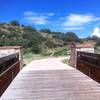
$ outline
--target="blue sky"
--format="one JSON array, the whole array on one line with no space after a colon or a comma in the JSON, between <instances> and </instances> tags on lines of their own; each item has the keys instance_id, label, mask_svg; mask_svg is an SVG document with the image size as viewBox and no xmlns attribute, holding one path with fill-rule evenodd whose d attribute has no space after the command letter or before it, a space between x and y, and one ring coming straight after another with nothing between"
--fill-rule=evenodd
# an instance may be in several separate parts
<instances>
[{"instance_id":1,"label":"blue sky","mask_svg":"<svg viewBox=\"0 0 100 100\"><path fill-rule=\"evenodd\" d=\"M44 28L48 28L54 31L68 32L69 31L75 32L79 37L86 37L92 34L100 34L100 28L99 30L100 24L100 0L0 0L0 22L8 22L12 20L17 20L26 25L31 25L37 28L38 29ZM93 32L93 31L98 28L98 32L97 33Z\"/></svg>"}]
</instances>

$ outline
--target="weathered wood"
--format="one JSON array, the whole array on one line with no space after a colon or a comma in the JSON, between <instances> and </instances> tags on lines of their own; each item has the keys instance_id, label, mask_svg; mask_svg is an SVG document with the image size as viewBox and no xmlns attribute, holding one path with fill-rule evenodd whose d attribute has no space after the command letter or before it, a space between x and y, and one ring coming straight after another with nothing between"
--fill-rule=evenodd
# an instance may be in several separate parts
<instances>
[{"instance_id":1,"label":"weathered wood","mask_svg":"<svg viewBox=\"0 0 100 100\"><path fill-rule=\"evenodd\" d=\"M100 54L89 53L85 52L77 52L77 69L79 70L93 79L100 83Z\"/></svg>"},{"instance_id":2,"label":"weathered wood","mask_svg":"<svg viewBox=\"0 0 100 100\"><path fill-rule=\"evenodd\" d=\"M21 70L23 67L23 47L21 46L0 46L0 52L1 54L0 55L5 55L10 53L14 53L18 52L19 54L20 68Z\"/></svg>"},{"instance_id":3,"label":"weathered wood","mask_svg":"<svg viewBox=\"0 0 100 100\"><path fill-rule=\"evenodd\" d=\"M1 73L5 71L15 63L18 61L19 61L19 54L17 53L13 53L15 54L10 54L0 57L0 76L1 74Z\"/></svg>"},{"instance_id":4,"label":"weathered wood","mask_svg":"<svg viewBox=\"0 0 100 100\"><path fill-rule=\"evenodd\" d=\"M14 53L16 54L13 54L1 57L0 60L0 97L7 88L12 81L18 73L20 70L20 64L19 60L18 53Z\"/></svg>"},{"instance_id":5,"label":"weathered wood","mask_svg":"<svg viewBox=\"0 0 100 100\"><path fill-rule=\"evenodd\" d=\"M0 99L1 100L100 100L100 84L91 79L87 76L75 69L69 66L62 64L56 60L44 60L42 61L37 61L33 63L32 63L27 67L31 67L29 69L27 68L23 68L23 69L17 76L6 91L5 92ZM46 68L47 65L48 66L52 69L47 68L49 70L42 70L44 69L38 70L39 66L42 67ZM54 66L58 67L58 69L53 69ZM60 67L62 67L62 68L61 70ZM42 64L42 65L39 64L43 63ZM64 70L63 67L64 67L65 67ZM55 64L52 63L54 62ZM30 66L31 65L33 66ZM37 66L34 66L35 65ZM36 68L38 69L35 69Z\"/></svg>"}]
</instances>

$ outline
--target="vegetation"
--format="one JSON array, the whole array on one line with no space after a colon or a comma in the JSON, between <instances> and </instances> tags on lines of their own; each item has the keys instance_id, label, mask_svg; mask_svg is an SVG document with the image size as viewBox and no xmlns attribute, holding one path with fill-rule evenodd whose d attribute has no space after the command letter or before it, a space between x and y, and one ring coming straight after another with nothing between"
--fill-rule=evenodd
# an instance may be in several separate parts
<instances>
[{"instance_id":1,"label":"vegetation","mask_svg":"<svg viewBox=\"0 0 100 100\"><path fill-rule=\"evenodd\" d=\"M95 47L95 51L96 53L100 53L100 38L96 36L91 36L93 37L88 37L83 41L89 41L95 44L94 47Z\"/></svg>"},{"instance_id":2,"label":"vegetation","mask_svg":"<svg viewBox=\"0 0 100 100\"><path fill-rule=\"evenodd\" d=\"M31 62L32 61L38 59L46 58L47 57L40 54L35 54L32 52L27 52L29 53L25 53L24 56L24 66Z\"/></svg>"},{"instance_id":3,"label":"vegetation","mask_svg":"<svg viewBox=\"0 0 100 100\"><path fill-rule=\"evenodd\" d=\"M63 48L56 48L51 50L47 50L45 53L42 53L42 54L37 54L30 51L30 49L28 49L26 51L24 51L25 53L24 53L24 61L25 63L24 63L25 65L32 61L32 60L36 60L37 59L47 58L49 55L51 57L67 56L68 55L68 52L69 50L67 48L63 47ZM27 52L26 52L27 51Z\"/></svg>"},{"instance_id":4,"label":"vegetation","mask_svg":"<svg viewBox=\"0 0 100 100\"><path fill-rule=\"evenodd\" d=\"M20 23L16 20L14 20L10 22L11 25L16 26L20 26Z\"/></svg>"},{"instance_id":5,"label":"vegetation","mask_svg":"<svg viewBox=\"0 0 100 100\"><path fill-rule=\"evenodd\" d=\"M58 32L53 32L49 29L42 29L39 31L37 31L34 27L30 26L21 25L18 21L14 20L12 21L8 23L0 23L0 46L10 46L8 45L12 46L19 45L24 47L25 49L25 53L30 52L32 52L36 54L42 53L44 53L42 54L47 53L47 55L49 55L51 54L47 51L50 49L52 49L66 46L68 44L74 42L80 42L80 39L79 38L75 33L71 32L64 33ZM60 53L58 53L56 51L55 55ZM60 50L59 52L61 52Z\"/></svg>"},{"instance_id":6,"label":"vegetation","mask_svg":"<svg viewBox=\"0 0 100 100\"><path fill-rule=\"evenodd\" d=\"M100 51L100 38L96 37L97 36L90 37L84 38L86 39L81 39L73 32L61 33L63 32L54 32L49 29L42 29L39 31L37 31L37 29L31 26L29 26L21 25L18 21L14 20L8 23L0 23L0 46L17 46L19 45L24 47L24 61L26 62L25 64L29 63L32 60L36 59L40 59L44 57L51 56L65 56L67 55L69 51L65 46L74 43L72 42L77 42L81 43L85 41L92 41L96 43L95 45L95 49L98 51ZM66 61L67 60L63 61L66 62Z\"/></svg>"},{"instance_id":7,"label":"vegetation","mask_svg":"<svg viewBox=\"0 0 100 100\"><path fill-rule=\"evenodd\" d=\"M68 55L68 49L66 48L59 48L55 50L53 54L53 56L57 56L55 57L60 56L64 56Z\"/></svg>"},{"instance_id":8,"label":"vegetation","mask_svg":"<svg viewBox=\"0 0 100 100\"><path fill-rule=\"evenodd\" d=\"M96 53L100 53L100 39L97 39L95 45L95 51Z\"/></svg>"},{"instance_id":9,"label":"vegetation","mask_svg":"<svg viewBox=\"0 0 100 100\"><path fill-rule=\"evenodd\" d=\"M62 62L66 64L70 65L69 59L63 59Z\"/></svg>"},{"instance_id":10,"label":"vegetation","mask_svg":"<svg viewBox=\"0 0 100 100\"><path fill-rule=\"evenodd\" d=\"M72 42L81 42L79 38L75 33L71 32L67 32L67 34L65 34L65 38L67 42L71 43Z\"/></svg>"}]
</instances>

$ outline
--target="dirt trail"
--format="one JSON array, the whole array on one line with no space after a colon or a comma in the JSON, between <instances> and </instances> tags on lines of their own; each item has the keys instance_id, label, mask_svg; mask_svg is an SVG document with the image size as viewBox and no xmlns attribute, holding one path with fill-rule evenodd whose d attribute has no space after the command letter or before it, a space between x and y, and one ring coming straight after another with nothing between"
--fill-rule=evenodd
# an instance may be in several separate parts
<instances>
[{"instance_id":1,"label":"dirt trail","mask_svg":"<svg viewBox=\"0 0 100 100\"><path fill-rule=\"evenodd\" d=\"M44 59L33 61L27 65L24 69L25 70L57 70L66 69L70 69L72 68L68 65L63 63L62 60L65 59L69 59L66 57L59 57L57 58L52 58Z\"/></svg>"}]
</instances>

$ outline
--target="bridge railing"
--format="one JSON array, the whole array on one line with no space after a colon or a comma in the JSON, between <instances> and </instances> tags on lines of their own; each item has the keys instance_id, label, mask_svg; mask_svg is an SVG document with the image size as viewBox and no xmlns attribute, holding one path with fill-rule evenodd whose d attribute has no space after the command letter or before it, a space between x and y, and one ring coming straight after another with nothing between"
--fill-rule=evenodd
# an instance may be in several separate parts
<instances>
[{"instance_id":1,"label":"bridge railing","mask_svg":"<svg viewBox=\"0 0 100 100\"><path fill-rule=\"evenodd\" d=\"M78 51L77 54L77 61L76 68L79 70L93 79L99 82L100 82L100 54L97 54L85 52Z\"/></svg>"},{"instance_id":2,"label":"bridge railing","mask_svg":"<svg viewBox=\"0 0 100 100\"><path fill-rule=\"evenodd\" d=\"M19 54L20 53L13 53L15 54L11 54L3 56L0 57L0 97L6 89L15 77L18 73L20 70Z\"/></svg>"}]
</instances>

